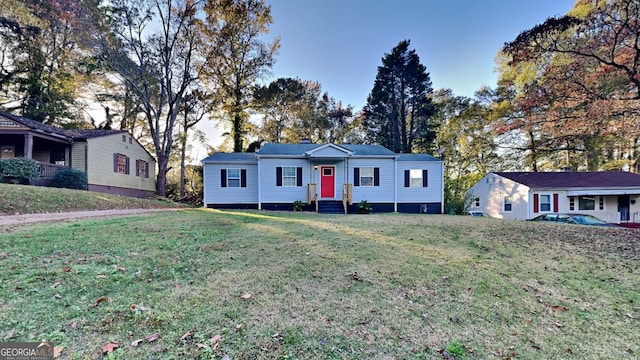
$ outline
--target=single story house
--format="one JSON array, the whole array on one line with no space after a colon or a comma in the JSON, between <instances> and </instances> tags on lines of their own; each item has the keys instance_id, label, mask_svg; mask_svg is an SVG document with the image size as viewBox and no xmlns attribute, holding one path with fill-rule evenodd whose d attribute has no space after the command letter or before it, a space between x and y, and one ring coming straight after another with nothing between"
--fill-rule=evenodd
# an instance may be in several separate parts
<instances>
[{"instance_id":1,"label":"single story house","mask_svg":"<svg viewBox=\"0 0 640 360\"><path fill-rule=\"evenodd\" d=\"M270 210L292 210L295 201L304 202L306 210L322 212L355 212L359 202L366 201L375 212L443 213L443 161L426 154L397 154L380 145L326 144L284 144L268 143L255 153L215 153L203 160L204 206L211 208L248 208Z\"/></svg>"},{"instance_id":2,"label":"single story house","mask_svg":"<svg viewBox=\"0 0 640 360\"><path fill-rule=\"evenodd\" d=\"M493 217L508 219L530 219L545 213L558 212L583 213L593 215L611 223L632 222L640 222L640 174L618 171L605 171L601 172L490 172L470 188L467 193L471 202L469 210L482 211Z\"/></svg>"},{"instance_id":3,"label":"single story house","mask_svg":"<svg viewBox=\"0 0 640 360\"><path fill-rule=\"evenodd\" d=\"M0 158L26 157L37 161L40 169L40 179L36 180L36 185L46 185L60 168L70 167L86 172L88 181L88 190L129 196L144 197L155 194L155 158L126 130L107 130L101 129L79 130L70 130L58 128L29 119L0 111Z\"/></svg>"}]
</instances>

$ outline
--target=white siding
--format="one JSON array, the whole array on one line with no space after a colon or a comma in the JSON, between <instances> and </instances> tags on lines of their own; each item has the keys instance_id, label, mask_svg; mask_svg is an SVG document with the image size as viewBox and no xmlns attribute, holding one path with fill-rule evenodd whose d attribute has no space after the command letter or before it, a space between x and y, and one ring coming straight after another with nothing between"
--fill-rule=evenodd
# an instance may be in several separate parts
<instances>
[{"instance_id":1,"label":"white siding","mask_svg":"<svg viewBox=\"0 0 640 360\"><path fill-rule=\"evenodd\" d=\"M73 144L71 151L71 163L72 167L83 172L87 172L86 165L87 142L78 142Z\"/></svg>"},{"instance_id":2,"label":"white siding","mask_svg":"<svg viewBox=\"0 0 640 360\"><path fill-rule=\"evenodd\" d=\"M394 203L395 175L394 169L395 159L349 159L349 175L350 183L354 184L353 174L354 168L369 167L378 167L380 172L380 186L353 186L353 202L358 203L363 200L365 200L370 203Z\"/></svg>"},{"instance_id":3,"label":"white siding","mask_svg":"<svg viewBox=\"0 0 640 360\"><path fill-rule=\"evenodd\" d=\"M129 145L129 139L131 135L125 133L125 141L122 141L122 133L87 139L87 175L89 184L125 188L155 191L155 160L134 138ZM114 172L114 153L118 153L129 157L129 174L125 174ZM136 176L136 160L145 160L149 166L149 177L140 176ZM73 166L79 169L85 164L76 164L74 160ZM82 147L83 142L74 143L74 148L78 146ZM74 150L71 152L76 154L84 150L82 149Z\"/></svg>"},{"instance_id":4,"label":"white siding","mask_svg":"<svg viewBox=\"0 0 640 360\"><path fill-rule=\"evenodd\" d=\"M397 203L426 203L443 202L443 181L442 162L437 162L397 161L396 185L397 191ZM428 178L427 187L404 187L404 171L412 169L427 170Z\"/></svg>"},{"instance_id":5,"label":"white siding","mask_svg":"<svg viewBox=\"0 0 640 360\"><path fill-rule=\"evenodd\" d=\"M311 166L308 160L304 159L288 159L260 158L260 179L261 203L292 203L298 199L306 203L307 197L307 186L311 178ZM276 179L276 167L301 167L303 172L302 177L302 186L277 186Z\"/></svg>"},{"instance_id":6,"label":"white siding","mask_svg":"<svg viewBox=\"0 0 640 360\"><path fill-rule=\"evenodd\" d=\"M204 192L204 204L258 204L258 173L256 164L235 164L229 163L227 164L204 164L203 170ZM247 187L221 187L221 169L247 169L246 179Z\"/></svg>"},{"instance_id":7,"label":"white siding","mask_svg":"<svg viewBox=\"0 0 640 360\"><path fill-rule=\"evenodd\" d=\"M469 189L467 193L471 202L469 210L485 211L488 215L496 218L526 220L528 217L528 205L532 199L530 199L529 188L526 186L495 174L489 173ZM510 197L512 202L512 212L504 211L504 200L505 196ZM475 198L479 198L479 206L476 206Z\"/></svg>"}]
</instances>

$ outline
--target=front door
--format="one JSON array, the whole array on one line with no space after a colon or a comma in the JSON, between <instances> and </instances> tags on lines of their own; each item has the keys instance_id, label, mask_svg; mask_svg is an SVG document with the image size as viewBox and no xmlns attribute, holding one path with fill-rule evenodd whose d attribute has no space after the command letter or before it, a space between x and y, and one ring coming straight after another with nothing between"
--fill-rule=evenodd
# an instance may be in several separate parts
<instances>
[{"instance_id":1,"label":"front door","mask_svg":"<svg viewBox=\"0 0 640 360\"><path fill-rule=\"evenodd\" d=\"M14 158L15 147L13 146L1 146L0 149L0 159L10 159Z\"/></svg>"},{"instance_id":2,"label":"front door","mask_svg":"<svg viewBox=\"0 0 640 360\"><path fill-rule=\"evenodd\" d=\"M620 195L622 196L618 196L618 210L620 214L620 221L629 221L630 219L630 199L629 195Z\"/></svg>"},{"instance_id":3,"label":"front door","mask_svg":"<svg viewBox=\"0 0 640 360\"><path fill-rule=\"evenodd\" d=\"M335 198L335 168L332 166L322 166L320 169L321 198Z\"/></svg>"}]
</instances>

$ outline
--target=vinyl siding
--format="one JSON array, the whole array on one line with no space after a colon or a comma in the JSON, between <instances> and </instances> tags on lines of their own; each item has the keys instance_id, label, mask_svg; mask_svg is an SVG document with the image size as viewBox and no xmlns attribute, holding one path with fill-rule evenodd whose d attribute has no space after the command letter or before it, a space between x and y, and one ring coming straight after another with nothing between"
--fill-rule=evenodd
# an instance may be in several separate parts
<instances>
[{"instance_id":1,"label":"vinyl siding","mask_svg":"<svg viewBox=\"0 0 640 360\"><path fill-rule=\"evenodd\" d=\"M286 159L260 158L260 179L261 203L292 203L298 199L306 203L307 195L307 186L310 181L311 167L310 163L305 159ZM302 167L302 186L277 186L276 181L277 178L276 173L276 167Z\"/></svg>"},{"instance_id":2,"label":"vinyl siding","mask_svg":"<svg viewBox=\"0 0 640 360\"><path fill-rule=\"evenodd\" d=\"M420 203L443 202L442 193L443 185L442 162L424 162L402 161L397 161L397 168L396 178L397 200L400 203ZM427 187L404 187L404 171L412 169L427 170Z\"/></svg>"},{"instance_id":3,"label":"vinyl siding","mask_svg":"<svg viewBox=\"0 0 640 360\"><path fill-rule=\"evenodd\" d=\"M85 172L87 171L86 167L86 163L87 143L85 142L78 142L73 144L71 151L71 163L72 167L78 170Z\"/></svg>"},{"instance_id":4,"label":"vinyl siding","mask_svg":"<svg viewBox=\"0 0 640 360\"><path fill-rule=\"evenodd\" d=\"M349 162L349 182L354 184L353 168L370 167L378 167L380 174L380 181L379 186L353 186L353 202L356 203L365 200L370 203L394 203L394 191L395 179L394 170L395 159L351 159Z\"/></svg>"},{"instance_id":5,"label":"vinyl siding","mask_svg":"<svg viewBox=\"0 0 640 360\"><path fill-rule=\"evenodd\" d=\"M88 183L96 185L136 189L151 191L155 191L155 161L135 139L130 145L128 141L130 135L126 135L126 141L122 141L122 133L87 139L87 168ZM118 153L129 157L129 174L125 174L114 172L114 153ZM149 168L149 177L140 176L136 176L136 159L147 161ZM78 166L74 160L74 167ZM74 148L78 145L83 143L77 143Z\"/></svg>"},{"instance_id":6,"label":"vinyl siding","mask_svg":"<svg viewBox=\"0 0 640 360\"><path fill-rule=\"evenodd\" d=\"M204 177L204 204L257 204L258 200L258 173L256 164L238 164L229 163L225 164L205 164L203 169ZM221 178L221 169L246 169L246 187L222 187Z\"/></svg>"}]
</instances>

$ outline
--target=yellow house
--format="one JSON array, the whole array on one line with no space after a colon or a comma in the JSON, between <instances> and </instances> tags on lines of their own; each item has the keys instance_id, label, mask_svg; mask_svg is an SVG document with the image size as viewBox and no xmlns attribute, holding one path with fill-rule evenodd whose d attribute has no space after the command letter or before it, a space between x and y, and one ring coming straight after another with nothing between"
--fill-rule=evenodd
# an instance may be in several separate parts
<instances>
[{"instance_id":1,"label":"yellow house","mask_svg":"<svg viewBox=\"0 0 640 360\"><path fill-rule=\"evenodd\" d=\"M155 194L155 159L128 131L99 129L83 130L66 130L0 111L0 158L26 157L37 161L40 169L40 178L36 181L35 185L46 185L60 168L70 167L86 172L88 181L88 190L135 197L146 197Z\"/></svg>"}]
</instances>

